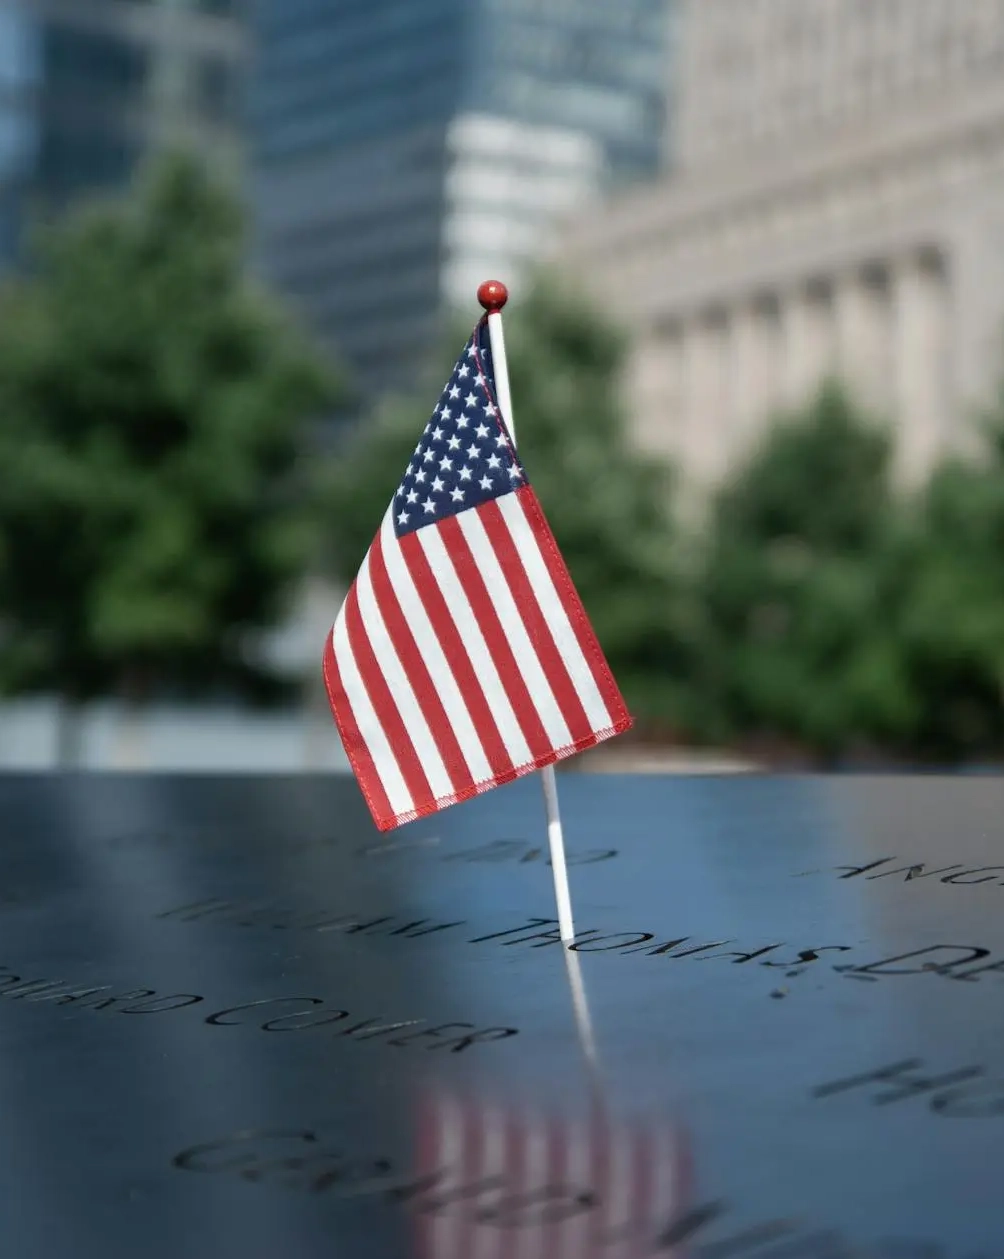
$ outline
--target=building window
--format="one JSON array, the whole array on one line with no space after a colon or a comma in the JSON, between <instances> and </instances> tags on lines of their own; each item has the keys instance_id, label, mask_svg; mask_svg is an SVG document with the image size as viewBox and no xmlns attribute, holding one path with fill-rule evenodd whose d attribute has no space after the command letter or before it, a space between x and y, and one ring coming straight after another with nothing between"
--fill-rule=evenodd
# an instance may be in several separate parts
<instances>
[{"instance_id":1,"label":"building window","mask_svg":"<svg viewBox=\"0 0 1004 1259\"><path fill-rule=\"evenodd\" d=\"M198 67L198 100L201 111L211 122L230 123L235 119L239 109L239 90L237 73L230 63L217 57L206 57L201 60Z\"/></svg>"},{"instance_id":2,"label":"building window","mask_svg":"<svg viewBox=\"0 0 1004 1259\"><path fill-rule=\"evenodd\" d=\"M46 28L44 40L44 59L47 80L51 90L56 93L63 89L70 91L84 91L90 99L132 94L141 88L145 79L148 63L145 51L121 38L101 33L95 33L53 23Z\"/></svg>"},{"instance_id":3,"label":"building window","mask_svg":"<svg viewBox=\"0 0 1004 1259\"><path fill-rule=\"evenodd\" d=\"M138 156L138 147L134 141L120 132L54 126L44 133L38 165L38 179L41 190L58 201L77 192L82 188L119 185L127 179Z\"/></svg>"}]
</instances>

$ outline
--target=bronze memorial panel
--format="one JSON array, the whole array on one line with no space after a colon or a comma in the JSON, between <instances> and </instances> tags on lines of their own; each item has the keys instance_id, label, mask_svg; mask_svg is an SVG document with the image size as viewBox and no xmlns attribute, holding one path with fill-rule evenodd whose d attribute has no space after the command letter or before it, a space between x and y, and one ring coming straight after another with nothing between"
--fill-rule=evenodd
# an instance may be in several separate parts
<instances>
[{"instance_id":1,"label":"bronze memorial panel","mask_svg":"<svg viewBox=\"0 0 1004 1259\"><path fill-rule=\"evenodd\" d=\"M381 837L350 778L0 777L0 1237L8 1256L375 1259L641 1259L1004 1259L1004 785L998 777L628 777L567 773L560 779L577 934L568 948L557 934L538 783L530 778Z\"/></svg>"}]
</instances>

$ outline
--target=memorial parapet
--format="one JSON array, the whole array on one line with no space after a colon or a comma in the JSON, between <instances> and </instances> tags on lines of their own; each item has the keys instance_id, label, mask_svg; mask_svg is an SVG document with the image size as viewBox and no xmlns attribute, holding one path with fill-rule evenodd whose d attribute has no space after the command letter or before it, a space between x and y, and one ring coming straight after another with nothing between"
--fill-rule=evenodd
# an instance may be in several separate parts
<instances>
[{"instance_id":1,"label":"memorial parapet","mask_svg":"<svg viewBox=\"0 0 1004 1259\"><path fill-rule=\"evenodd\" d=\"M993 1259L1004 1257L1004 1052L1000 1035L1004 982L1004 783L995 778L640 778L567 774L562 789L577 935L566 948L556 930L537 784L525 780L381 838L350 780L12 776L0 779L0 1217L6 1254L70 1256L462 1256L684 1256L705 1259Z\"/></svg>"}]
</instances>

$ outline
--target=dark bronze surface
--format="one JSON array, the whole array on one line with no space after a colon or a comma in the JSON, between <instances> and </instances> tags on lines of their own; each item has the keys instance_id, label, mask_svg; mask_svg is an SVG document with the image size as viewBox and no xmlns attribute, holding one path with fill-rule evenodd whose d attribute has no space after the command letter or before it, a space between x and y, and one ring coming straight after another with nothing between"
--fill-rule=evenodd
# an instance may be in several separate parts
<instances>
[{"instance_id":1,"label":"dark bronze surface","mask_svg":"<svg viewBox=\"0 0 1004 1259\"><path fill-rule=\"evenodd\" d=\"M539 783L527 780L380 837L349 779L0 777L0 1237L3 1256L401 1258L694 1256L698 1259L998 1259L1004 1255L1004 790L999 778L630 778L571 774L560 777L578 934L571 954L557 943ZM643 1159L614 1176L622 1132L642 1132L671 1188L659 1199ZM573 1004L576 979L584 983L597 1060ZM585 1132L593 1154L576 1164ZM553 1153L539 1163L541 1131Z\"/></svg>"}]
</instances>

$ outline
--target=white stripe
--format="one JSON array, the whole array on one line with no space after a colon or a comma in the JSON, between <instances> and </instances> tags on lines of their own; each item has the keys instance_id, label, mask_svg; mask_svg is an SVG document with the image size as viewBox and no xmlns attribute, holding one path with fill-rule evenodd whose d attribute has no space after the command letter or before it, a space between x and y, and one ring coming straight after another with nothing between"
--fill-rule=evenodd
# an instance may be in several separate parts
<instances>
[{"instance_id":1,"label":"white stripe","mask_svg":"<svg viewBox=\"0 0 1004 1259\"><path fill-rule=\"evenodd\" d=\"M646 1128L635 1128L630 1136L628 1148L631 1161L631 1170L628 1180L628 1204L625 1210L625 1216L629 1221L636 1236L630 1241L624 1242L623 1259L636 1259L639 1243L638 1230L643 1230L640 1235L651 1244L651 1240L656 1234L649 1224L652 1214L652 1182L653 1178L651 1166L652 1150L651 1131Z\"/></svg>"},{"instance_id":2,"label":"white stripe","mask_svg":"<svg viewBox=\"0 0 1004 1259\"><path fill-rule=\"evenodd\" d=\"M389 581L420 652L464 756L469 773L476 783L486 782L494 777L472 718L404 560L388 513L381 534L382 552Z\"/></svg>"},{"instance_id":3,"label":"white stripe","mask_svg":"<svg viewBox=\"0 0 1004 1259\"><path fill-rule=\"evenodd\" d=\"M454 794L454 787L387 628L373 589L369 551L356 579L356 591L360 615L374 656L393 697L406 731L436 800Z\"/></svg>"},{"instance_id":4,"label":"white stripe","mask_svg":"<svg viewBox=\"0 0 1004 1259\"><path fill-rule=\"evenodd\" d=\"M480 572L521 676L525 681L552 748L556 750L568 747L573 739L530 638L503 571L477 511L464 511L456 517Z\"/></svg>"},{"instance_id":5,"label":"white stripe","mask_svg":"<svg viewBox=\"0 0 1004 1259\"><path fill-rule=\"evenodd\" d=\"M665 1227L668 1222L685 1211L689 1204L682 1199L681 1171L682 1152L675 1134L661 1129L653 1141L655 1152L653 1159L653 1182L649 1206L653 1226L657 1229Z\"/></svg>"},{"instance_id":6,"label":"white stripe","mask_svg":"<svg viewBox=\"0 0 1004 1259\"><path fill-rule=\"evenodd\" d=\"M546 1117L528 1112L520 1119L520 1127L524 1135L522 1176L516 1191L529 1197L548 1186L553 1123ZM512 1237L510 1254L513 1259L559 1259L545 1254L545 1226L538 1222L546 1209L540 1199L534 1199L520 1206L519 1212L528 1223L511 1231Z\"/></svg>"},{"instance_id":7,"label":"white stripe","mask_svg":"<svg viewBox=\"0 0 1004 1259\"><path fill-rule=\"evenodd\" d=\"M634 1141L629 1131L617 1130L608 1150L608 1174L605 1196L604 1222L606 1229L616 1231L623 1239L607 1251L613 1259L631 1253L632 1240L621 1231L628 1229L633 1222L631 1213L633 1182L635 1173L634 1162Z\"/></svg>"},{"instance_id":8,"label":"white stripe","mask_svg":"<svg viewBox=\"0 0 1004 1259\"><path fill-rule=\"evenodd\" d=\"M597 732L611 727L612 719L581 649L558 592L555 587L526 514L519 494L506 494L495 500L509 530L538 603L581 701L592 730Z\"/></svg>"},{"instance_id":9,"label":"white stripe","mask_svg":"<svg viewBox=\"0 0 1004 1259\"><path fill-rule=\"evenodd\" d=\"M431 1170L446 1169L446 1179L431 1192L433 1196L440 1190L447 1191L465 1178L466 1162L464 1116L456 1101L443 1096L437 1106L438 1130L437 1157ZM443 1211L433 1211L424 1215L430 1247L429 1259L467 1259L462 1251L460 1233L463 1226L455 1208Z\"/></svg>"},{"instance_id":10,"label":"white stripe","mask_svg":"<svg viewBox=\"0 0 1004 1259\"><path fill-rule=\"evenodd\" d=\"M471 1248L463 1259L505 1259L509 1231L492 1220L478 1221L475 1214L480 1210L491 1209L511 1194L511 1169L506 1166L506 1125L504 1117L494 1105L480 1109L481 1131L480 1165L476 1170L474 1179L481 1180L499 1176L507 1178L499 1187L488 1190L464 1205L474 1217L471 1221Z\"/></svg>"},{"instance_id":11,"label":"white stripe","mask_svg":"<svg viewBox=\"0 0 1004 1259\"><path fill-rule=\"evenodd\" d=\"M345 608L344 603L333 628L333 647L344 691L351 706L356 725L371 757L393 813L399 815L410 812L415 806L381 724L378 719L360 676L345 624Z\"/></svg>"},{"instance_id":12,"label":"white stripe","mask_svg":"<svg viewBox=\"0 0 1004 1259\"><path fill-rule=\"evenodd\" d=\"M513 766L518 768L534 761L465 592L437 528L427 527L417 530L414 535L419 540L457 630L463 641Z\"/></svg>"},{"instance_id":13,"label":"white stripe","mask_svg":"<svg viewBox=\"0 0 1004 1259\"><path fill-rule=\"evenodd\" d=\"M567 1184L571 1192L576 1195L586 1193L602 1196L600 1188L592 1183L593 1171L593 1152L596 1135L595 1127L585 1128L577 1127L571 1132L566 1149L566 1170ZM595 1240L601 1217L601 1207L593 1206L570 1217L562 1226L560 1255L567 1258L592 1256L600 1253L602 1248Z\"/></svg>"}]
</instances>

